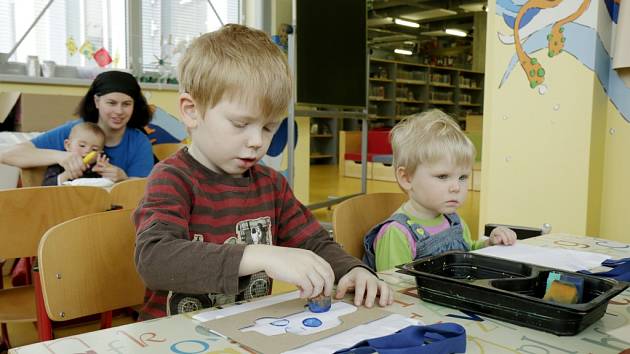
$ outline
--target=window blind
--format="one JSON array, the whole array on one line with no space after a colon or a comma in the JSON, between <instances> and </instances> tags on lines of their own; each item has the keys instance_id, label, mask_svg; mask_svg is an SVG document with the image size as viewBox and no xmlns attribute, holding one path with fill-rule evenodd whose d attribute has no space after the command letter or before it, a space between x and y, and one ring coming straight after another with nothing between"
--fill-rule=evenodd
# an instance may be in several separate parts
<instances>
[{"instance_id":1,"label":"window blind","mask_svg":"<svg viewBox=\"0 0 630 354\"><path fill-rule=\"evenodd\" d=\"M141 40L142 62L143 71L159 72L163 75L174 77L177 63L187 45L195 38L204 33L219 29L221 25L214 12L206 0L142 0L141 12L142 22L142 36ZM211 0L214 7L224 24L231 23L240 23L240 0Z\"/></svg>"},{"instance_id":2,"label":"window blind","mask_svg":"<svg viewBox=\"0 0 630 354\"><path fill-rule=\"evenodd\" d=\"M26 63L28 56L35 55L40 61L51 60L60 65L95 67L99 66L92 56L95 52L102 48L106 49L114 62L109 67L123 68L127 67L127 43L125 26L126 22L126 0L55 0L9 60ZM48 0L0 0L0 52L8 53L24 34L48 2Z\"/></svg>"}]
</instances>

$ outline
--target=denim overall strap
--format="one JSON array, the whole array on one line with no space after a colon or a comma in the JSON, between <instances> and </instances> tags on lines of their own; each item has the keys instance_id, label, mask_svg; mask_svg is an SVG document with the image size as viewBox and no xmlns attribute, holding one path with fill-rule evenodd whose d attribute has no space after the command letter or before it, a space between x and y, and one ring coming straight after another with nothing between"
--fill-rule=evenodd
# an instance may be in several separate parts
<instances>
[{"instance_id":1,"label":"denim overall strap","mask_svg":"<svg viewBox=\"0 0 630 354\"><path fill-rule=\"evenodd\" d=\"M457 214L452 214L444 214L451 226L447 229L434 235L430 235L426 231L423 226L415 223L408 224L408 227L412 229L414 236L417 237L416 242L416 259L439 254L449 251L455 250L470 251L469 245L464 241L461 220Z\"/></svg>"},{"instance_id":2,"label":"denim overall strap","mask_svg":"<svg viewBox=\"0 0 630 354\"><path fill-rule=\"evenodd\" d=\"M407 221L409 220L409 217L403 213L399 213L395 212L386 220L375 226L368 232L364 238L364 251L363 262L371 268L376 271L374 242L381 228L386 225L390 223L395 221L403 225L408 225Z\"/></svg>"}]
</instances>

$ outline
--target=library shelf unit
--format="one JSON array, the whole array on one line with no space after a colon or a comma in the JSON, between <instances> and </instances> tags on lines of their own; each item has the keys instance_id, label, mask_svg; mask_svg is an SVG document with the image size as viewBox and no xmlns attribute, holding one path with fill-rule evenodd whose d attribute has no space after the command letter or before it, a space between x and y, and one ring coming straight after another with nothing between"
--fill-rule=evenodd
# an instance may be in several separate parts
<instances>
[{"instance_id":1,"label":"library shelf unit","mask_svg":"<svg viewBox=\"0 0 630 354\"><path fill-rule=\"evenodd\" d=\"M311 164L337 164L337 148L338 144L337 140L338 124L338 119L329 117L317 117L317 111L313 111L310 121L310 160Z\"/></svg>"},{"instance_id":2,"label":"library shelf unit","mask_svg":"<svg viewBox=\"0 0 630 354\"><path fill-rule=\"evenodd\" d=\"M459 120L464 120L468 114L482 114L483 108L483 99L484 73L460 68L434 66L415 63L376 58L370 58L369 74L368 112L370 121L391 120L401 119L405 116L433 108L441 109Z\"/></svg>"}]
</instances>

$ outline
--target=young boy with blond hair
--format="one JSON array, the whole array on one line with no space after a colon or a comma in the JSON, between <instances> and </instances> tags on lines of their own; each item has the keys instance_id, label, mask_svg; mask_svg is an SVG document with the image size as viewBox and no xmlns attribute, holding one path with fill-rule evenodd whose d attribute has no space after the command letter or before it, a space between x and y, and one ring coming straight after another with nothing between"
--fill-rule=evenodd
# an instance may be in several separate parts
<instances>
[{"instance_id":1,"label":"young boy with blond hair","mask_svg":"<svg viewBox=\"0 0 630 354\"><path fill-rule=\"evenodd\" d=\"M181 118L191 135L191 145L155 166L148 180L146 193L134 214L137 233L135 257L137 268L147 287L146 299L139 319L150 319L270 294L271 278L297 285L303 298L332 294L334 281L338 281L336 297L341 299L349 289L354 288L354 304L371 307L379 294L378 304L384 306L393 303L393 292L358 260L348 255L330 237L309 211L294 196L285 179L276 171L256 163L264 156L274 134L286 113L291 94L291 80L285 56L264 32L229 23L218 31L205 34L193 41L179 64L180 97L179 104Z\"/></svg>"},{"instance_id":2,"label":"young boy with blond hair","mask_svg":"<svg viewBox=\"0 0 630 354\"><path fill-rule=\"evenodd\" d=\"M513 245L517 239L515 233L507 227L498 227L493 230L488 239L472 241L469 228L455 210L464 203L467 193L468 178L471 174L476 152L472 143L451 117L439 110L431 110L408 117L396 125L389 134L393 152L393 164L397 181L401 189L407 194L409 199L384 222L376 226L365 236L364 243L365 251L364 262L377 271L390 269L423 257L439 254L451 250L463 250L467 251L498 244Z\"/></svg>"}]
</instances>

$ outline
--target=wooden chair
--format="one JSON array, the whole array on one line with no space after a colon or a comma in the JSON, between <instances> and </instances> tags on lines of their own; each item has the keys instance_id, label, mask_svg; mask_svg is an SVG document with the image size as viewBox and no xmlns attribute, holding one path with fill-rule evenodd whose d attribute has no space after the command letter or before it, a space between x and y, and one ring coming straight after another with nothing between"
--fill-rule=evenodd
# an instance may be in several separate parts
<instances>
[{"instance_id":1,"label":"wooden chair","mask_svg":"<svg viewBox=\"0 0 630 354\"><path fill-rule=\"evenodd\" d=\"M143 303L145 287L136 270L134 260L135 229L131 219L131 208L86 215L70 220L49 229L40 241L38 252L39 272L42 296L48 318L41 321L65 321L96 314L106 313L100 325L105 328L111 327L111 311ZM50 330L41 340L52 339L52 331ZM42 327L51 328L49 324Z\"/></svg>"},{"instance_id":2,"label":"wooden chair","mask_svg":"<svg viewBox=\"0 0 630 354\"><path fill-rule=\"evenodd\" d=\"M44 179L45 173L48 167L46 166L41 166L39 167L22 168L20 172L20 179L22 187L34 187L42 185Z\"/></svg>"},{"instance_id":3,"label":"wooden chair","mask_svg":"<svg viewBox=\"0 0 630 354\"><path fill-rule=\"evenodd\" d=\"M156 157L160 161L174 154L180 149L186 145L182 143L165 143L161 144L157 144L153 145L153 152Z\"/></svg>"},{"instance_id":4,"label":"wooden chair","mask_svg":"<svg viewBox=\"0 0 630 354\"><path fill-rule=\"evenodd\" d=\"M78 186L55 186L53 187L37 187L0 190L0 258L8 259L17 258L28 258L36 256L39 242L44 233L52 226L84 214L107 210L111 206L109 192L101 188ZM10 347L5 323L14 322L36 322L35 290L32 285L0 289L0 320L2 331L2 344Z\"/></svg>"},{"instance_id":5,"label":"wooden chair","mask_svg":"<svg viewBox=\"0 0 630 354\"><path fill-rule=\"evenodd\" d=\"M132 178L113 185L110 191L112 206L119 206L123 208L134 209L137 207L140 200L144 194L147 182L147 178Z\"/></svg>"},{"instance_id":6,"label":"wooden chair","mask_svg":"<svg viewBox=\"0 0 630 354\"><path fill-rule=\"evenodd\" d=\"M370 229L386 219L407 200L407 196L402 193L371 193L357 196L342 202L333 208L333 213L332 220L334 239L350 254L360 259L362 258L364 253L363 238Z\"/></svg>"}]
</instances>

